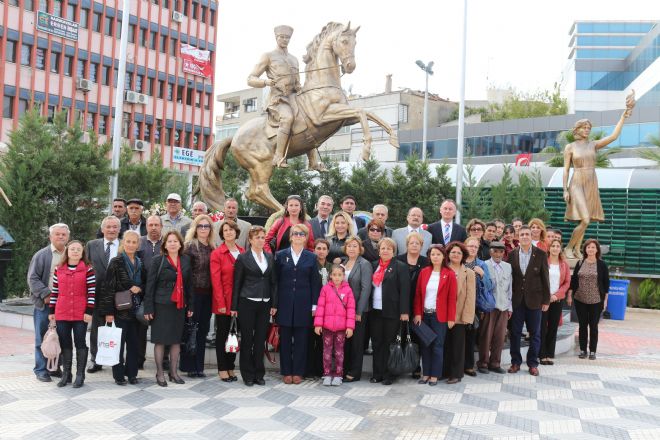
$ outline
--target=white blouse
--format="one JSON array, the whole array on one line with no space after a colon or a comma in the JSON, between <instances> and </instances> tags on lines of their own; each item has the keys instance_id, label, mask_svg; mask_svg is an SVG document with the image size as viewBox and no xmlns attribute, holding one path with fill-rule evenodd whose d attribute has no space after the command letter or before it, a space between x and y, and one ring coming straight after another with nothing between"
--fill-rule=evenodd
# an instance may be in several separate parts
<instances>
[{"instance_id":1,"label":"white blouse","mask_svg":"<svg viewBox=\"0 0 660 440\"><path fill-rule=\"evenodd\" d=\"M560 283L560 264L549 264L549 273L550 289L551 295L556 293L558 291Z\"/></svg>"},{"instance_id":2,"label":"white blouse","mask_svg":"<svg viewBox=\"0 0 660 440\"><path fill-rule=\"evenodd\" d=\"M436 301L440 280L440 272L432 271L428 282L426 288L426 293L424 303L424 309L436 309Z\"/></svg>"}]
</instances>

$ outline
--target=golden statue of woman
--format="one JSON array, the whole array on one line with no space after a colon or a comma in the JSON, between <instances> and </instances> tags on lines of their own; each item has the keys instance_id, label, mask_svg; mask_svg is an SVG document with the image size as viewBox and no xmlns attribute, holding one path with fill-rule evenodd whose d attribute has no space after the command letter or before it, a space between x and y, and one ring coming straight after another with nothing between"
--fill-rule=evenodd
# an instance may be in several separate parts
<instances>
[{"instance_id":1,"label":"golden statue of woman","mask_svg":"<svg viewBox=\"0 0 660 440\"><path fill-rule=\"evenodd\" d=\"M598 150L607 146L619 137L625 120L630 116L635 103L633 90L626 100L626 108L611 135L598 140L590 140L589 136L592 128L591 122L587 119L578 120L575 124L573 129L574 141L566 146L564 152L563 197L566 202L565 220L580 222L574 230L565 251L567 258L582 258L581 248L586 229L591 221L604 221L604 214L599 193L598 184L595 168ZM575 170L569 182L571 164Z\"/></svg>"}]
</instances>

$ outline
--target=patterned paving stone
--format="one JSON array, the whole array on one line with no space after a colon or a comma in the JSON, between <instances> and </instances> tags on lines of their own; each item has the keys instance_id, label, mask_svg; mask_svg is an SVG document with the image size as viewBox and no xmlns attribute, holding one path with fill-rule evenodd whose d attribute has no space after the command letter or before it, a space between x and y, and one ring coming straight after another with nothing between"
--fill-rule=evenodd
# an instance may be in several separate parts
<instances>
[{"instance_id":1,"label":"patterned paving stone","mask_svg":"<svg viewBox=\"0 0 660 440\"><path fill-rule=\"evenodd\" d=\"M124 427L135 433L141 433L162 422L164 419L150 412L140 409L139 409L116 420L115 423Z\"/></svg>"},{"instance_id":2,"label":"patterned paving stone","mask_svg":"<svg viewBox=\"0 0 660 440\"><path fill-rule=\"evenodd\" d=\"M206 426L197 432L197 434L205 438L216 440L218 439L227 440L237 440L248 432L234 425L221 420L216 420Z\"/></svg>"},{"instance_id":3,"label":"patterned paving stone","mask_svg":"<svg viewBox=\"0 0 660 440\"><path fill-rule=\"evenodd\" d=\"M28 435L24 437L27 440L41 440L45 439L54 440L68 440L76 437L78 435L76 433L63 425L58 423L53 423L40 429L36 430L32 432ZM10 434L3 430L3 434L11 435Z\"/></svg>"},{"instance_id":4,"label":"patterned paving stone","mask_svg":"<svg viewBox=\"0 0 660 440\"><path fill-rule=\"evenodd\" d=\"M136 407L137 408L141 408L149 405L162 399L163 398L147 390L139 390L123 396L118 399Z\"/></svg>"},{"instance_id":5,"label":"patterned paving stone","mask_svg":"<svg viewBox=\"0 0 660 440\"><path fill-rule=\"evenodd\" d=\"M279 422L296 429L299 431L302 431L310 425L315 419L314 417L308 414L293 408L287 407L289 408L283 408L273 416L273 419Z\"/></svg>"}]
</instances>

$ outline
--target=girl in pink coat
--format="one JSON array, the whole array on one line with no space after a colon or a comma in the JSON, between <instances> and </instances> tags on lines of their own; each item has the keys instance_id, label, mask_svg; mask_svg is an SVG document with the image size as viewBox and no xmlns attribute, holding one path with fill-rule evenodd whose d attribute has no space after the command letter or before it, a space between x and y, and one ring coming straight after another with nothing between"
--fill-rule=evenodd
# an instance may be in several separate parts
<instances>
[{"instance_id":1,"label":"girl in pink coat","mask_svg":"<svg viewBox=\"0 0 660 440\"><path fill-rule=\"evenodd\" d=\"M314 320L315 332L323 337L323 368L324 372L323 385L328 386L338 386L342 384L344 357L344 347L345 339L352 336L355 325L355 301L353 293L348 283L344 280L345 274L344 266L334 264L332 268L329 282L321 289ZM333 351L335 362L335 373L331 374Z\"/></svg>"}]
</instances>

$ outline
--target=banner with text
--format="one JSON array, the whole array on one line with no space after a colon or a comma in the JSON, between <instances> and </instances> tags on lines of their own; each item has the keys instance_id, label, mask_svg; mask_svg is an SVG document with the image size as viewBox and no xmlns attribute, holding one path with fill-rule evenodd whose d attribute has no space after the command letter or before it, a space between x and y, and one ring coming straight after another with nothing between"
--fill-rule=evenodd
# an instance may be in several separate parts
<instances>
[{"instance_id":1,"label":"banner with text","mask_svg":"<svg viewBox=\"0 0 660 440\"><path fill-rule=\"evenodd\" d=\"M182 164L196 166L200 166L203 164L205 153L205 151L195 150L187 148L178 147L174 147L173 151L172 162Z\"/></svg>"},{"instance_id":2,"label":"banner with text","mask_svg":"<svg viewBox=\"0 0 660 440\"><path fill-rule=\"evenodd\" d=\"M78 37L79 23L65 19L42 11L38 11L37 28L39 30L58 37L69 39L74 41L78 41Z\"/></svg>"},{"instance_id":3,"label":"banner with text","mask_svg":"<svg viewBox=\"0 0 660 440\"><path fill-rule=\"evenodd\" d=\"M188 44L181 44L181 57L183 61L183 67L182 65L183 72L201 76L210 79L213 73L213 71L210 60L210 51L206 50L201 50Z\"/></svg>"}]
</instances>

